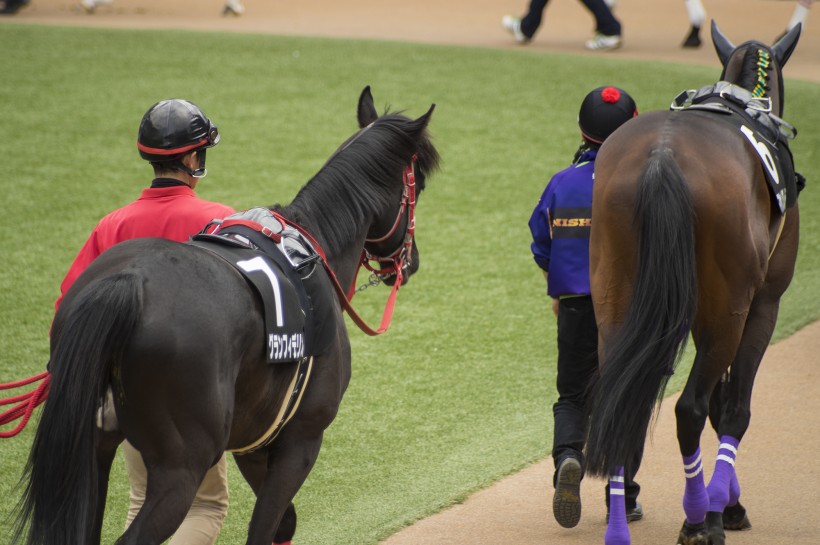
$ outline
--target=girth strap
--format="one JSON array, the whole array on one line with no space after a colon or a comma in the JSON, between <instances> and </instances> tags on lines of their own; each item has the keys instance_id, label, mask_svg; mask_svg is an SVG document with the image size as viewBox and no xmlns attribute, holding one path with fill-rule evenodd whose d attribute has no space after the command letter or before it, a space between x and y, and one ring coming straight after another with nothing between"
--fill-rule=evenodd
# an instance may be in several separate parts
<instances>
[{"instance_id":1,"label":"girth strap","mask_svg":"<svg viewBox=\"0 0 820 545\"><path fill-rule=\"evenodd\" d=\"M258 439L246 447L235 449L228 449L228 451L239 455L253 452L272 443L284 427L292 418L299 406L308 382L312 368L313 357L302 359L298 364L296 370L287 390L285 398L274 421L266 432Z\"/></svg>"}]
</instances>

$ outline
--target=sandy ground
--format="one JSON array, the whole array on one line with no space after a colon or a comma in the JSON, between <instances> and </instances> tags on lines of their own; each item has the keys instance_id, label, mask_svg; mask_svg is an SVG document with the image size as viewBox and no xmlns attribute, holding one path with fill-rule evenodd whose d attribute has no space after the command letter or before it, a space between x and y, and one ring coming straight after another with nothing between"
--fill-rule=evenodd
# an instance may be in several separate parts
<instances>
[{"instance_id":1,"label":"sandy ground","mask_svg":"<svg viewBox=\"0 0 820 545\"><path fill-rule=\"evenodd\" d=\"M803 329L793 336L770 347L760 369L753 394L751 426L740 446L736 467L742 489L741 502L746 506L753 528L749 531L728 533L728 545L816 545L820 540L817 535L817 506L820 501L820 467L816 458L820 443L815 427L820 411L820 369L816 364L820 341L819 322ZM551 511L552 489L552 461L546 459L470 497L467 501L409 527L386 540L382 545L493 545L502 544L529 545L585 545L603 542L606 510L603 500L603 481L584 481L582 488L583 519L575 529L564 529L554 521ZM674 406L677 396L665 401L637 479L642 487L640 498L645 510L645 519L630 525L633 545L673 545L684 517L681 505L684 477L675 435ZM701 445L706 475L711 475L717 448L717 440L707 431Z\"/></svg>"},{"instance_id":2,"label":"sandy ground","mask_svg":"<svg viewBox=\"0 0 820 545\"><path fill-rule=\"evenodd\" d=\"M296 1L246 0L246 13L243 17L221 16L222 0L118 0L89 16L69 0L35 0L15 16L0 19L0 33L4 24L34 23L132 28L171 28L379 39L498 48L526 48L530 50L707 65L719 66L706 31L704 47L693 51L679 48L689 26L682 0L620 0L615 13L624 26L624 48L610 53L585 53L582 43L592 34L593 22L578 1L553 1L546 12L545 22L532 43L518 46L500 27L501 15L521 13L526 0L300 0ZM820 350L820 321L768 349L754 391L752 425L740 448L737 467L753 530L727 535L729 545L808 545L820 542L816 534L820 488L820 467L814 455L820 448L816 417L820 412L820 383L816 357ZM551 516L551 460L546 460L503 480L454 507L407 528L385 541L383 545L496 545L502 543L521 545L601 543L605 529L602 481L585 481L582 491L584 515L578 528L562 529ZM684 516L680 504L684 477L674 435L674 398L665 401L638 479L643 488L641 498L647 516L630 526L633 545L673 544ZM795 2L771 0L706 0L707 17L716 19L727 36L737 44L749 39L772 40L785 29ZM820 82L820 14L814 14L785 70L786 77ZM706 432L702 447L708 477L716 449L716 441Z\"/></svg>"},{"instance_id":3,"label":"sandy ground","mask_svg":"<svg viewBox=\"0 0 820 545\"><path fill-rule=\"evenodd\" d=\"M284 34L365 38L503 48L526 47L535 51L587 54L582 43L591 36L595 23L581 3L569 0L555 0L547 7L545 21L532 43L526 46L516 45L500 27L500 17L507 13L520 15L528 0L296 0L245 0L246 12L243 17L221 16L223 0L114 0L113 5L101 6L92 17L78 8L78 0L31 0L31 4L12 17L3 18L0 22L33 22L64 25L201 29ZM619 0L615 13L623 24L624 48L605 54L626 58L661 60L717 66L715 54L708 39L698 51L679 48L689 26L683 0ZM794 1L770 0L703 0L707 11L707 24L712 17L736 45L748 39L772 40L784 30L794 8ZM808 27L786 70L786 76L820 82L820 16L809 17ZM706 28L702 38L709 38Z\"/></svg>"}]
</instances>

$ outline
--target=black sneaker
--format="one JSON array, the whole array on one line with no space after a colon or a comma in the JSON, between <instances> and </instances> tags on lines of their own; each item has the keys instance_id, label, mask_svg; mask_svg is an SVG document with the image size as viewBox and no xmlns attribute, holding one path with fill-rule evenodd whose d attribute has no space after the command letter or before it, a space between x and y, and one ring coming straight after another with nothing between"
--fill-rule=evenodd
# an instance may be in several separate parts
<instances>
[{"instance_id":1,"label":"black sneaker","mask_svg":"<svg viewBox=\"0 0 820 545\"><path fill-rule=\"evenodd\" d=\"M557 469L555 489L553 500L553 513L556 520L562 527L569 528L575 527L579 522L581 515L580 483L582 475L581 463L575 458L569 457L562 461Z\"/></svg>"},{"instance_id":2,"label":"black sneaker","mask_svg":"<svg viewBox=\"0 0 820 545\"><path fill-rule=\"evenodd\" d=\"M642 507L640 503L636 502L635 508L627 509L626 513L627 523L638 521L642 519L644 514ZM607 512L606 518L607 524L609 521L609 512Z\"/></svg>"},{"instance_id":3,"label":"black sneaker","mask_svg":"<svg viewBox=\"0 0 820 545\"><path fill-rule=\"evenodd\" d=\"M700 27L692 25L690 32L685 39L681 47L686 48L699 48L702 44L700 36Z\"/></svg>"}]
</instances>

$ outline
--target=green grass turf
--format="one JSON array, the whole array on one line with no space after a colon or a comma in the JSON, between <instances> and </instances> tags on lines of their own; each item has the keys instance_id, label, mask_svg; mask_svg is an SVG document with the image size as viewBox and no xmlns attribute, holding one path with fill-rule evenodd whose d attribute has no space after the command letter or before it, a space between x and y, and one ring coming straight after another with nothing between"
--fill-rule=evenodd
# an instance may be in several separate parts
<instances>
[{"instance_id":1,"label":"green grass turf","mask_svg":"<svg viewBox=\"0 0 820 545\"><path fill-rule=\"evenodd\" d=\"M588 89L614 83L630 91L642 111L666 108L678 91L713 83L719 75L717 59L713 68L620 60L615 56L592 57L415 45L212 33L90 30L0 24L0 180L4 205L0 223L0 383L41 372L47 360L47 335L60 280L80 246L101 215L134 199L151 177L135 148L137 126L144 111L157 100L177 96L195 101L218 125L224 139L208 156L209 174L198 194L242 208L288 201L355 128L355 104L362 87L371 84L376 101L420 116L433 101L438 105L430 127L444 159L444 170L430 181L417 210L422 269L400 294L392 328L386 336L371 339L352 327L353 379L335 423L328 429L319 461L296 499L299 518L296 544L370 545L417 519L456 502L505 475L549 455L555 372L555 326L540 274L529 253L528 217L550 175L568 164L579 142L576 119L579 102ZM801 197L803 227L797 275L783 302L776 338L780 339L819 317L820 311L820 190L819 85L788 79L786 117L802 131L792 150L810 185ZM20 437L0 442L0 544L9 541L7 518L18 495L15 489L35 428L31 424ZM254 499L235 467L230 467L231 507L219 543L242 544ZM127 485L120 459L114 467L103 542L114 542L125 517ZM375 322L388 292L372 288L357 298L357 306ZM671 387L679 388L685 373L679 372Z\"/></svg>"}]
</instances>

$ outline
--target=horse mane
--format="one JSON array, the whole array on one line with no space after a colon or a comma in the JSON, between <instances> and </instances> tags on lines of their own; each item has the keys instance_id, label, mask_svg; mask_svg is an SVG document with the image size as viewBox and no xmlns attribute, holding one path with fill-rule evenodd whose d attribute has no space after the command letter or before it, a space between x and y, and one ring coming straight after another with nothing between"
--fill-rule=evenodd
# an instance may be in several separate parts
<instances>
[{"instance_id":1,"label":"horse mane","mask_svg":"<svg viewBox=\"0 0 820 545\"><path fill-rule=\"evenodd\" d=\"M772 66L772 56L768 48L757 42L750 42L745 48L744 58L741 65L738 85L750 91L756 97L763 97L768 95L770 90L769 86L769 82Z\"/></svg>"},{"instance_id":2,"label":"horse mane","mask_svg":"<svg viewBox=\"0 0 820 545\"><path fill-rule=\"evenodd\" d=\"M771 92L770 80L772 75L772 71L776 69L774 57L770 49L760 42L751 41L743 44L736 49L734 55L739 54L743 55L736 73L733 83L742 87L758 98L769 96ZM726 68L720 79L726 78Z\"/></svg>"},{"instance_id":3,"label":"horse mane","mask_svg":"<svg viewBox=\"0 0 820 545\"><path fill-rule=\"evenodd\" d=\"M273 209L308 229L314 236L324 241L326 254L334 255L344 251L360 232L362 225L371 222L373 217L392 204L396 204L402 182L401 171L411 163L413 155L417 155L417 192L424 188L425 176L438 169L440 158L426 130L426 119L412 120L399 113L386 113L347 140L297 194L293 201L287 206L274 205Z\"/></svg>"}]
</instances>

